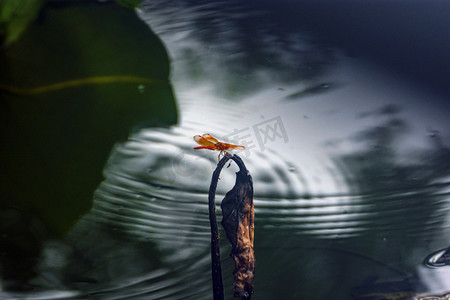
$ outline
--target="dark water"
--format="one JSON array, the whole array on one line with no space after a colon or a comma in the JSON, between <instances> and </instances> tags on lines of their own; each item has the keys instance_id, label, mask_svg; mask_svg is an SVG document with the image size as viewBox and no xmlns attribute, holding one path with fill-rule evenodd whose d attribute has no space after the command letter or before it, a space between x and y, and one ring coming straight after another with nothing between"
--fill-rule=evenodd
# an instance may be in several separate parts
<instances>
[{"instance_id":1,"label":"dark water","mask_svg":"<svg viewBox=\"0 0 450 300\"><path fill-rule=\"evenodd\" d=\"M432 51L416 45L426 41L432 49L441 36L442 13L449 5L434 3L435 10L422 11L420 5L410 6L399 18L391 13L388 3L377 5L371 2L372 15L366 6L352 3L314 5L310 3L272 2L252 3L193 1L146 1L138 14L162 39L172 59L172 79L180 110L181 124L171 129L143 129L113 149L104 172L105 179L96 190L92 211L82 217L65 240L49 241L44 246L33 283L36 287L33 292L16 294L4 292L3 298L41 299L211 299L207 193L217 156L205 150L194 150L192 135L206 133L244 145L249 149L240 153L253 177L255 196L255 250L257 262L254 299L411 299L450 292L450 267L430 268L422 263L427 256L450 245L450 148L448 95L437 79L446 76L448 40L442 42L436 55L442 58L437 65ZM222 256L227 300L232 296L232 261L226 256L231 247L222 239ZM435 37L428 37L429 27L406 46L399 36L412 36L425 14L437 14L427 25L436 28ZM233 186L235 166L222 173L218 192L223 195ZM404 68L409 58L427 67ZM365 13L375 17L362 24L360 15ZM382 40L376 28L391 34Z\"/></svg>"}]
</instances>

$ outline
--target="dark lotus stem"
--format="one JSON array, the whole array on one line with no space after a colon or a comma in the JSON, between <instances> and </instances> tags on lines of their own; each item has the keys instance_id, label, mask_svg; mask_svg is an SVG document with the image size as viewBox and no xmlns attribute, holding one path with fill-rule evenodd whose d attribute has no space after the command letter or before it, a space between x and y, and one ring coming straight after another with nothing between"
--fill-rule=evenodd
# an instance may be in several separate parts
<instances>
[{"instance_id":1,"label":"dark lotus stem","mask_svg":"<svg viewBox=\"0 0 450 300\"><path fill-rule=\"evenodd\" d=\"M223 167L230 158L241 168L236 177L236 183L232 190L228 192L223 200L221 205L223 217L222 224L225 230L228 239L232 245L231 256L235 260L234 281L234 296L239 297L243 300L250 300L253 292L253 280L255 268L255 261L253 245L254 233L254 216L253 193L253 186L252 179L242 160L239 156L226 153L224 157L220 160L213 174L208 198L209 202L209 211L211 231L211 247L213 292L214 300L223 300L224 298L222 275L220 260L219 237L215 211L215 194L220 173Z\"/></svg>"}]
</instances>

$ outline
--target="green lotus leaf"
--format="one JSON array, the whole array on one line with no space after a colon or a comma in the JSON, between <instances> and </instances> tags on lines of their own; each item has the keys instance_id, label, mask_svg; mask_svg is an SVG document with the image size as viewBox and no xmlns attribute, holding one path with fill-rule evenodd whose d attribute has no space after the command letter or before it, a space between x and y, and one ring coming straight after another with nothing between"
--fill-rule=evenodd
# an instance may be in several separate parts
<instances>
[{"instance_id":1,"label":"green lotus leaf","mask_svg":"<svg viewBox=\"0 0 450 300\"><path fill-rule=\"evenodd\" d=\"M1 177L0 182L0 206L20 208L38 216L56 232L64 234L78 218L90 209L94 191L102 179L102 169L114 144L127 138L130 132L144 126L169 126L177 122L176 104L169 80L169 58L160 40L134 12L113 2L104 3L92 2L49 2L36 23L32 24L19 40L0 51L0 135L2 143L0 154Z\"/></svg>"}]
</instances>

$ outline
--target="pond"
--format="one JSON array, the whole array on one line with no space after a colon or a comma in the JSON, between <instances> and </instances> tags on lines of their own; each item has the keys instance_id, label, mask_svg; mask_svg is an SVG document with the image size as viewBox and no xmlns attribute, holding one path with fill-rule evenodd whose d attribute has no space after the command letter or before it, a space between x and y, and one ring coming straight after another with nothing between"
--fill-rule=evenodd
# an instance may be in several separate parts
<instances>
[{"instance_id":1,"label":"pond","mask_svg":"<svg viewBox=\"0 0 450 300\"><path fill-rule=\"evenodd\" d=\"M243 159L254 180L256 274L253 299L426 299L429 294L443 300L450 291L450 266L432 268L423 262L428 256L450 246L450 109L448 80L450 73L448 27L448 3L433 1L429 4L397 2L255 1L247 3L235 1L170 1L150 0L143 3L137 14L160 37L171 59L171 80L179 109L180 123L169 128L142 128L114 146L104 169L104 179L94 193L92 209L79 219L65 238L46 241L36 267L35 288L28 292L3 292L10 299L211 299L210 240L207 197L212 173L217 163L217 154L206 150L195 150L194 134L209 133L222 140L245 146L247 150L235 151ZM231 299L233 262L228 256L231 249L227 240L221 238L221 249L226 299ZM222 171L216 198L218 204L234 183L237 167L233 164Z\"/></svg>"}]
</instances>

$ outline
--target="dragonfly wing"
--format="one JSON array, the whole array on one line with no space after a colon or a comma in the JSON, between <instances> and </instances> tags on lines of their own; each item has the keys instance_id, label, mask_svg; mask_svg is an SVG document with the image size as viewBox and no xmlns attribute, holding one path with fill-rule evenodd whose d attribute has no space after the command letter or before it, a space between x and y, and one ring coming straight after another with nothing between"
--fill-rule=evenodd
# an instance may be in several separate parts
<instances>
[{"instance_id":1,"label":"dragonfly wing","mask_svg":"<svg viewBox=\"0 0 450 300\"><path fill-rule=\"evenodd\" d=\"M210 146L216 144L204 138L204 137L200 135L196 135L193 137L196 142L200 145L205 146Z\"/></svg>"},{"instance_id":2,"label":"dragonfly wing","mask_svg":"<svg viewBox=\"0 0 450 300\"><path fill-rule=\"evenodd\" d=\"M245 150L245 147L244 146L236 145L231 144L223 143L228 149L229 150Z\"/></svg>"},{"instance_id":3,"label":"dragonfly wing","mask_svg":"<svg viewBox=\"0 0 450 300\"><path fill-rule=\"evenodd\" d=\"M218 140L211 135L209 134L203 134L203 136L202 137L207 140L210 141L215 144L218 143Z\"/></svg>"}]
</instances>

